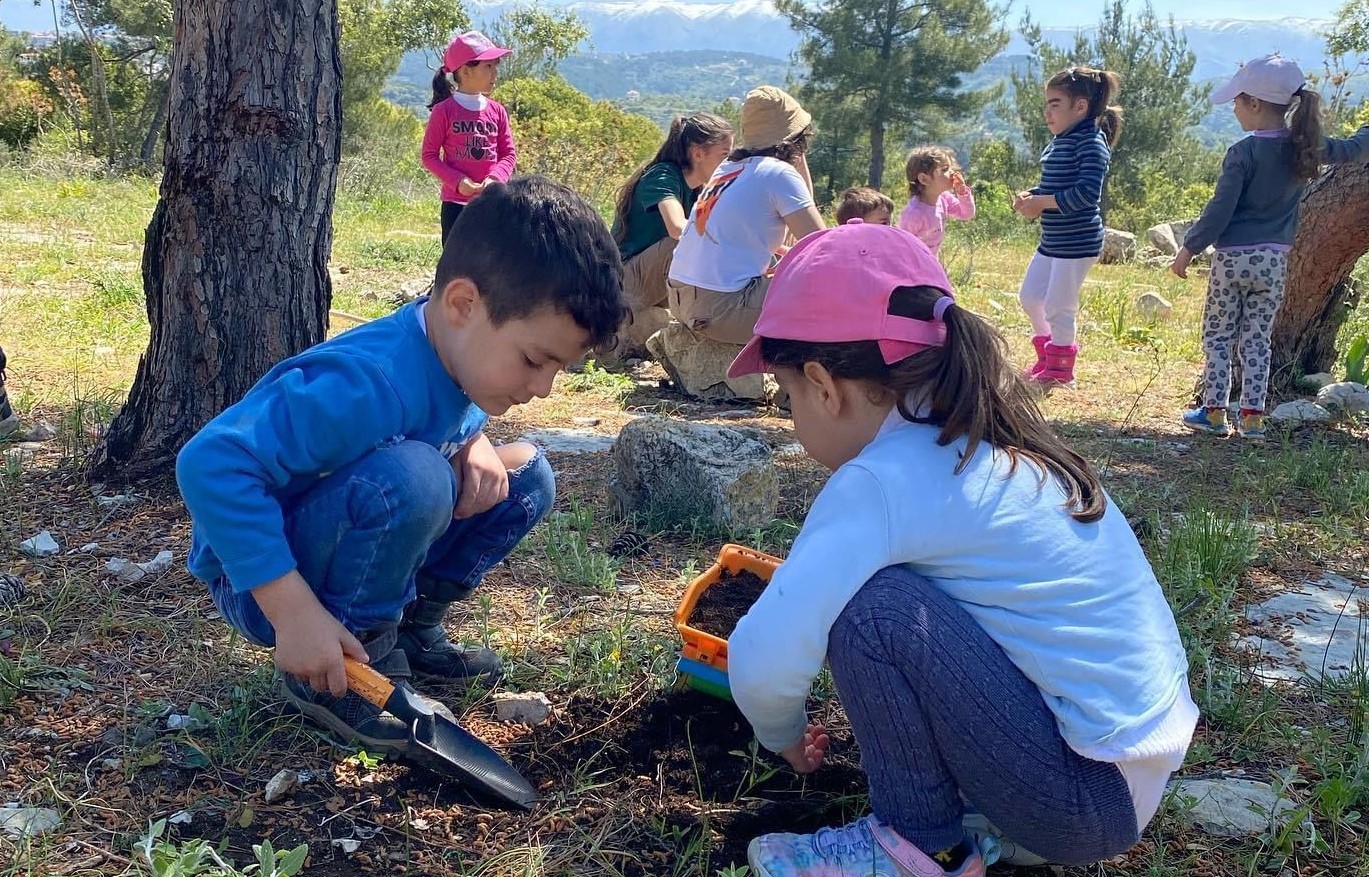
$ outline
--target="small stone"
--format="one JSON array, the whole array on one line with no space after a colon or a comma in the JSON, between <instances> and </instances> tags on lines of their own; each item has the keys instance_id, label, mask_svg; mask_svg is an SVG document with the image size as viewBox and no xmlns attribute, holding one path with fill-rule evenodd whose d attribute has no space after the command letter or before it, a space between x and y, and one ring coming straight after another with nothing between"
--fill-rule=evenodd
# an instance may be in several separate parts
<instances>
[{"instance_id":1,"label":"small stone","mask_svg":"<svg viewBox=\"0 0 1369 877\"><path fill-rule=\"evenodd\" d=\"M1104 228L1104 240L1099 261L1103 264L1114 264L1128 261L1135 256L1137 249L1136 237L1132 233L1110 228Z\"/></svg>"},{"instance_id":2,"label":"small stone","mask_svg":"<svg viewBox=\"0 0 1369 877\"><path fill-rule=\"evenodd\" d=\"M190 825L193 821L193 814L186 810L180 810L168 817L167 823L181 825Z\"/></svg>"},{"instance_id":3,"label":"small stone","mask_svg":"<svg viewBox=\"0 0 1369 877\"><path fill-rule=\"evenodd\" d=\"M1317 392L1316 403L1329 411L1344 415L1353 415L1369 412L1369 390L1363 384L1347 381L1332 383L1324 386Z\"/></svg>"},{"instance_id":4,"label":"small stone","mask_svg":"<svg viewBox=\"0 0 1369 877\"><path fill-rule=\"evenodd\" d=\"M546 451L565 453L593 453L606 451L612 448L616 440L614 436L600 434L586 428L560 428L551 427L532 430L521 436L520 440L534 444Z\"/></svg>"},{"instance_id":5,"label":"small stone","mask_svg":"<svg viewBox=\"0 0 1369 877\"><path fill-rule=\"evenodd\" d=\"M37 558L47 557L56 554L59 550L59 546L48 530L44 530L36 535L20 543L20 550L26 555Z\"/></svg>"},{"instance_id":6,"label":"small stone","mask_svg":"<svg viewBox=\"0 0 1369 877\"><path fill-rule=\"evenodd\" d=\"M19 839L34 837L50 832L61 825L62 820L57 811L50 808L0 808L0 830L12 838Z\"/></svg>"},{"instance_id":7,"label":"small stone","mask_svg":"<svg viewBox=\"0 0 1369 877\"><path fill-rule=\"evenodd\" d=\"M110 771L117 771L122 769L123 765L123 760L118 758L109 757L102 760L101 765Z\"/></svg>"},{"instance_id":8,"label":"small stone","mask_svg":"<svg viewBox=\"0 0 1369 877\"><path fill-rule=\"evenodd\" d=\"M174 554L168 550L162 550L151 560L144 563L137 563L125 558L114 558L106 561L104 567L107 572L127 582L137 582L150 575L161 573L171 566Z\"/></svg>"},{"instance_id":9,"label":"small stone","mask_svg":"<svg viewBox=\"0 0 1369 877\"><path fill-rule=\"evenodd\" d=\"M1139 314L1146 320L1151 321L1168 318L1172 312L1172 304L1155 291L1147 291L1138 296L1135 305Z\"/></svg>"},{"instance_id":10,"label":"small stone","mask_svg":"<svg viewBox=\"0 0 1369 877\"><path fill-rule=\"evenodd\" d=\"M600 424L601 418L597 417L588 416L584 417L572 417L572 423L579 426L596 426Z\"/></svg>"},{"instance_id":11,"label":"small stone","mask_svg":"<svg viewBox=\"0 0 1369 877\"><path fill-rule=\"evenodd\" d=\"M408 279L400 283L398 290L398 297L405 302L413 301L431 291L432 279L428 277L421 277Z\"/></svg>"},{"instance_id":12,"label":"small stone","mask_svg":"<svg viewBox=\"0 0 1369 877\"><path fill-rule=\"evenodd\" d=\"M296 771L289 769L282 769L276 773L266 785L264 795L265 803L270 804L290 793L300 784L300 778Z\"/></svg>"},{"instance_id":13,"label":"small stone","mask_svg":"<svg viewBox=\"0 0 1369 877\"><path fill-rule=\"evenodd\" d=\"M33 442L41 442L48 441L56 437L57 433L56 428L46 421L39 421L37 424L30 428L25 435L23 440Z\"/></svg>"},{"instance_id":14,"label":"small stone","mask_svg":"<svg viewBox=\"0 0 1369 877\"><path fill-rule=\"evenodd\" d=\"M360 847L360 841L351 838L332 839L331 844L340 848L344 854L351 854L357 851Z\"/></svg>"},{"instance_id":15,"label":"small stone","mask_svg":"<svg viewBox=\"0 0 1369 877\"><path fill-rule=\"evenodd\" d=\"M1298 385L1310 392L1316 392L1326 386L1336 382L1332 374L1324 372L1316 373L1305 375L1297 381Z\"/></svg>"},{"instance_id":16,"label":"small stone","mask_svg":"<svg viewBox=\"0 0 1369 877\"><path fill-rule=\"evenodd\" d=\"M119 494L117 495L97 495L95 498L98 505L102 507L112 507L135 504L139 498L133 494Z\"/></svg>"},{"instance_id":17,"label":"small stone","mask_svg":"<svg viewBox=\"0 0 1369 877\"><path fill-rule=\"evenodd\" d=\"M1279 405L1270 414L1270 418L1275 421L1290 422L1305 422L1328 421L1332 419L1330 412L1310 400L1304 399L1296 399Z\"/></svg>"},{"instance_id":18,"label":"small stone","mask_svg":"<svg viewBox=\"0 0 1369 877\"><path fill-rule=\"evenodd\" d=\"M543 692L527 692L525 693L502 693L494 695L496 714L499 721L530 725L539 725L551 716L551 702Z\"/></svg>"},{"instance_id":19,"label":"small stone","mask_svg":"<svg viewBox=\"0 0 1369 877\"><path fill-rule=\"evenodd\" d=\"M202 726L200 720L189 715L179 714L172 714L166 717L166 725L167 729L172 731L187 730L194 730Z\"/></svg>"},{"instance_id":20,"label":"small stone","mask_svg":"<svg viewBox=\"0 0 1369 877\"><path fill-rule=\"evenodd\" d=\"M86 554L93 553L99 550L99 544L95 542L91 542L85 544L78 549L79 553L84 553Z\"/></svg>"}]
</instances>

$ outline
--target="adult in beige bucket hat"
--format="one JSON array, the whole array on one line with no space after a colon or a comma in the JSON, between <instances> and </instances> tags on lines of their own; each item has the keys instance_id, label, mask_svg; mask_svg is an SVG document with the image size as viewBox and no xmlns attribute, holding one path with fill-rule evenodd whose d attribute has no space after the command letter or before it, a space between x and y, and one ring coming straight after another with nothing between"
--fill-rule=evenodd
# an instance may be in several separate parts
<instances>
[{"instance_id":1,"label":"adult in beige bucket hat","mask_svg":"<svg viewBox=\"0 0 1369 877\"><path fill-rule=\"evenodd\" d=\"M811 125L812 117L791 95L779 88L769 85L756 87L746 95L741 112L742 139L741 148L754 151L773 147L796 136Z\"/></svg>"}]
</instances>

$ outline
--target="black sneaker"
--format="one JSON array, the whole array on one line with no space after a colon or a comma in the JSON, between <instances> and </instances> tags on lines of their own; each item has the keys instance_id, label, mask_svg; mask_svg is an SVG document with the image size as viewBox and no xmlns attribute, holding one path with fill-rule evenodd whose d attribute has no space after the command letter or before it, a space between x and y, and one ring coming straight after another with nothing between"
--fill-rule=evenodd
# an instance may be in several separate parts
<instances>
[{"instance_id":1,"label":"black sneaker","mask_svg":"<svg viewBox=\"0 0 1369 877\"><path fill-rule=\"evenodd\" d=\"M317 692L304 682L287 676L281 679L280 690L287 703L296 710L322 727L358 745L369 753L392 755L413 755L410 727L404 721L376 706L351 690L339 698L327 692ZM441 702L418 695L433 708L434 712L454 721L452 712ZM392 679L395 685L414 691L406 679Z\"/></svg>"},{"instance_id":2,"label":"black sneaker","mask_svg":"<svg viewBox=\"0 0 1369 877\"><path fill-rule=\"evenodd\" d=\"M432 681L463 686L474 684L493 686L502 678L502 659L490 648L457 644L450 641L441 623L449 604L419 597L407 608L398 631L396 647L404 652L414 676Z\"/></svg>"}]
</instances>

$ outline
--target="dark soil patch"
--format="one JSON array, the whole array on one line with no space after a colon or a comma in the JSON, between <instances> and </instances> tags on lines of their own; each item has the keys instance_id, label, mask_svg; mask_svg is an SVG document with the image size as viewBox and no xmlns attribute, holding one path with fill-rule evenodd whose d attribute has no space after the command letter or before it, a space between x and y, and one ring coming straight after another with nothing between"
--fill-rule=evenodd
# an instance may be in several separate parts
<instances>
[{"instance_id":1,"label":"dark soil patch","mask_svg":"<svg viewBox=\"0 0 1369 877\"><path fill-rule=\"evenodd\" d=\"M701 593L688 623L696 629L727 640L740 619L760 595L768 583L754 573L744 570L734 574L724 570L716 583Z\"/></svg>"}]
</instances>

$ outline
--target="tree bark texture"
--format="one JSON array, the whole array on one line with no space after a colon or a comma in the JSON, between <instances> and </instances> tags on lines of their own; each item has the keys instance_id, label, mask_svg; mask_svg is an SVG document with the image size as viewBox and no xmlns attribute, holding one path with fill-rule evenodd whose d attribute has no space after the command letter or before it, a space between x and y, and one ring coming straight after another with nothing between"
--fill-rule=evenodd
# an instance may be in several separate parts
<instances>
[{"instance_id":1,"label":"tree bark texture","mask_svg":"<svg viewBox=\"0 0 1369 877\"><path fill-rule=\"evenodd\" d=\"M331 216L341 141L339 29L336 0L176 0L168 127L159 200L146 233L142 267L151 337L129 396L91 460L92 477L137 480L170 474L178 448L211 418L239 399L273 364L323 339L332 291L327 267L332 241Z\"/></svg>"},{"instance_id":2,"label":"tree bark texture","mask_svg":"<svg viewBox=\"0 0 1369 877\"><path fill-rule=\"evenodd\" d=\"M1296 376L1331 371L1336 361L1335 340L1346 315L1350 287L1347 281L1358 259L1369 250L1369 162L1335 167L1309 186L1300 204L1298 229L1290 256L1285 300L1275 322L1272 337L1272 382L1286 388Z\"/></svg>"}]
</instances>

